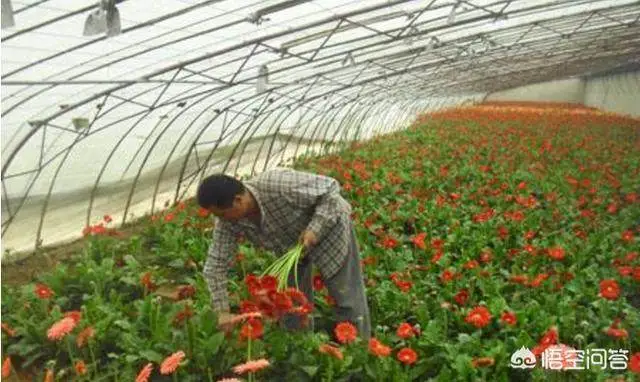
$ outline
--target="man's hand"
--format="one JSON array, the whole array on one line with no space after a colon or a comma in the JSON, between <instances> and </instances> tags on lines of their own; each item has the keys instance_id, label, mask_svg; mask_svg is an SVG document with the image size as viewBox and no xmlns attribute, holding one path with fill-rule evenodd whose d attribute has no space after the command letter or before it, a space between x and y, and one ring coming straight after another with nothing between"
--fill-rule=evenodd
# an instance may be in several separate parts
<instances>
[{"instance_id":1,"label":"man's hand","mask_svg":"<svg viewBox=\"0 0 640 382\"><path fill-rule=\"evenodd\" d=\"M235 315L228 312L220 312L218 315L218 329L223 331L228 334L232 331L234 326L233 321L235 317Z\"/></svg>"},{"instance_id":2,"label":"man's hand","mask_svg":"<svg viewBox=\"0 0 640 382\"><path fill-rule=\"evenodd\" d=\"M305 247L305 250L309 250L314 246L316 245L318 241L316 236L314 232L310 230L304 230L300 236L299 240L301 244Z\"/></svg>"}]
</instances>

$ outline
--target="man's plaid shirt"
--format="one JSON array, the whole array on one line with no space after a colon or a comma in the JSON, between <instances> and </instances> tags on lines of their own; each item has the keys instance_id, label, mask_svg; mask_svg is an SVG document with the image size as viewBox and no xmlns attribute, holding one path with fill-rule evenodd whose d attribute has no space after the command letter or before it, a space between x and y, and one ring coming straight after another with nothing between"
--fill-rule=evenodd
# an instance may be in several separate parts
<instances>
[{"instance_id":1,"label":"man's plaid shirt","mask_svg":"<svg viewBox=\"0 0 640 382\"><path fill-rule=\"evenodd\" d=\"M350 222L351 206L340 194L340 184L333 178L282 168L277 168L261 174L243 183L257 201L261 212L261 227L246 219L233 222L217 219L213 234L213 241L210 247L204 269L204 274L210 290L213 307L218 311L229 311L227 284L227 274L230 260L237 254L239 236L243 236L256 245L281 255L291 249L298 241L300 234L306 229L313 231L319 242L308 254L319 268L324 278L330 278L343 266L348 253L351 227Z\"/></svg>"}]
</instances>

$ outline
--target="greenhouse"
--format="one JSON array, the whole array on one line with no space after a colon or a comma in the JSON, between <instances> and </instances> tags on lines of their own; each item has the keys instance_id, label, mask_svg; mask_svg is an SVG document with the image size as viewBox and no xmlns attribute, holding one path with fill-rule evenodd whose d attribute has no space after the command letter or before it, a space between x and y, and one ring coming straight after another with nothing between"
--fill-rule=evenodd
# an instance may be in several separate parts
<instances>
[{"instance_id":1,"label":"greenhouse","mask_svg":"<svg viewBox=\"0 0 640 382\"><path fill-rule=\"evenodd\" d=\"M631 0L2 0L1 70L2 224L2 380L14 381L636 381L640 370L640 1Z\"/></svg>"}]
</instances>

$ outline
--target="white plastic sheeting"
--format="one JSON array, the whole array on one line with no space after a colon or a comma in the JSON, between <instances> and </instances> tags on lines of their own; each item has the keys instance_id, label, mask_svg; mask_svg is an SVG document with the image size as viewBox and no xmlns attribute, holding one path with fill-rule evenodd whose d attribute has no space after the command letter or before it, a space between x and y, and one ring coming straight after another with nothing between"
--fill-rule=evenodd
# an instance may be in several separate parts
<instances>
[{"instance_id":1,"label":"white plastic sheeting","mask_svg":"<svg viewBox=\"0 0 640 382\"><path fill-rule=\"evenodd\" d=\"M199 0L115 0L121 23L121 34L82 36L86 19L97 8L97 1L67 0L11 0L15 26L2 30L2 248L21 251L79 236L82 228L109 213L120 222L159 209L167 197L171 202L190 196L199 179L213 171L256 173L303 153L338 149L337 143L362 139L406 126L417 113L481 99L488 93L522 85L579 75L591 70L608 70L637 60L640 42L640 4L634 0L269 0L265 1Z\"/></svg>"}]
</instances>

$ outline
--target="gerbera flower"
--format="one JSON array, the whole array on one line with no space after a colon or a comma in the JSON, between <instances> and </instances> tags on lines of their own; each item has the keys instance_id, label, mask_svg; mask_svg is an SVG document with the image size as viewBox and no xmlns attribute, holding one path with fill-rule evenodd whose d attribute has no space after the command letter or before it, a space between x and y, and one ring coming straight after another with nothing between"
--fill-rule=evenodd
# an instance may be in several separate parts
<instances>
[{"instance_id":1,"label":"gerbera flower","mask_svg":"<svg viewBox=\"0 0 640 382\"><path fill-rule=\"evenodd\" d=\"M233 367L233 371L237 374L254 373L263 369L270 365L269 361L265 359L259 359L257 360L252 360L242 364Z\"/></svg>"},{"instance_id":2,"label":"gerbera flower","mask_svg":"<svg viewBox=\"0 0 640 382\"><path fill-rule=\"evenodd\" d=\"M357 336L357 329L354 325L349 322L341 322L336 325L334 332L339 342L344 344L354 342Z\"/></svg>"},{"instance_id":3,"label":"gerbera flower","mask_svg":"<svg viewBox=\"0 0 640 382\"><path fill-rule=\"evenodd\" d=\"M47 299L51 298L54 294L54 292L47 286L43 284L36 284L35 291L37 297L41 299Z\"/></svg>"},{"instance_id":4,"label":"gerbera flower","mask_svg":"<svg viewBox=\"0 0 640 382\"><path fill-rule=\"evenodd\" d=\"M405 347L406 348L401 349L397 354L397 359L401 362L407 365L411 365L417 361L417 354L413 349Z\"/></svg>"},{"instance_id":5,"label":"gerbera flower","mask_svg":"<svg viewBox=\"0 0 640 382\"><path fill-rule=\"evenodd\" d=\"M53 324L48 331L47 335L50 340L60 340L74 329L77 323L72 317L67 317Z\"/></svg>"},{"instance_id":6,"label":"gerbera flower","mask_svg":"<svg viewBox=\"0 0 640 382\"><path fill-rule=\"evenodd\" d=\"M263 334L263 324L259 319L251 318L241 327L240 335L241 339L256 339L260 338Z\"/></svg>"},{"instance_id":7,"label":"gerbera flower","mask_svg":"<svg viewBox=\"0 0 640 382\"><path fill-rule=\"evenodd\" d=\"M86 374L87 370L86 366L83 360L79 360L78 362L77 360L74 366L75 370L78 375L82 375Z\"/></svg>"},{"instance_id":8,"label":"gerbera flower","mask_svg":"<svg viewBox=\"0 0 640 382\"><path fill-rule=\"evenodd\" d=\"M481 357L479 358L474 358L472 361L472 366L475 368L482 367L486 367L493 366L495 362L494 358L490 357Z\"/></svg>"},{"instance_id":9,"label":"gerbera flower","mask_svg":"<svg viewBox=\"0 0 640 382\"><path fill-rule=\"evenodd\" d=\"M632 354L630 358L629 365L628 369L634 373L640 373L640 352L635 352L637 353Z\"/></svg>"},{"instance_id":10,"label":"gerbera flower","mask_svg":"<svg viewBox=\"0 0 640 382\"><path fill-rule=\"evenodd\" d=\"M511 312L504 312L501 317L501 321L508 325L514 326L517 322L517 319L515 313Z\"/></svg>"},{"instance_id":11,"label":"gerbera flower","mask_svg":"<svg viewBox=\"0 0 640 382\"><path fill-rule=\"evenodd\" d=\"M620 293L620 288L616 280L611 279L607 279L600 282L600 294L603 298L611 300L615 300L619 297Z\"/></svg>"},{"instance_id":12,"label":"gerbera flower","mask_svg":"<svg viewBox=\"0 0 640 382\"><path fill-rule=\"evenodd\" d=\"M390 355L391 353L391 349L390 347L383 344L378 340L374 338L369 339L369 344L368 348L370 352L371 353L376 356L381 357L385 357Z\"/></svg>"},{"instance_id":13,"label":"gerbera flower","mask_svg":"<svg viewBox=\"0 0 640 382\"><path fill-rule=\"evenodd\" d=\"M160 370L161 374L166 375L174 373L179 366L181 361L184 359L185 355L184 351L179 351L169 356L162 362Z\"/></svg>"},{"instance_id":14,"label":"gerbera flower","mask_svg":"<svg viewBox=\"0 0 640 382\"><path fill-rule=\"evenodd\" d=\"M337 347L327 344L321 344L318 349L321 353L330 355L342 361L344 357L342 351Z\"/></svg>"},{"instance_id":15,"label":"gerbera flower","mask_svg":"<svg viewBox=\"0 0 640 382\"><path fill-rule=\"evenodd\" d=\"M414 336L414 330L412 326L410 324L406 323L402 323L398 328L396 333L398 337L405 339Z\"/></svg>"},{"instance_id":16,"label":"gerbera flower","mask_svg":"<svg viewBox=\"0 0 640 382\"><path fill-rule=\"evenodd\" d=\"M143 367L140 371L136 378L135 382L148 382L148 380L151 374L153 368L152 363L149 363Z\"/></svg>"},{"instance_id":17,"label":"gerbera flower","mask_svg":"<svg viewBox=\"0 0 640 382\"><path fill-rule=\"evenodd\" d=\"M11 359L10 357L6 357L2 364L2 370L1 372L2 378L7 378L11 375L12 367Z\"/></svg>"},{"instance_id":18,"label":"gerbera flower","mask_svg":"<svg viewBox=\"0 0 640 382\"><path fill-rule=\"evenodd\" d=\"M488 325L491 319L491 315L488 309L482 305L471 310L468 314L465 319L466 322L471 324L478 328L484 327Z\"/></svg>"}]
</instances>

